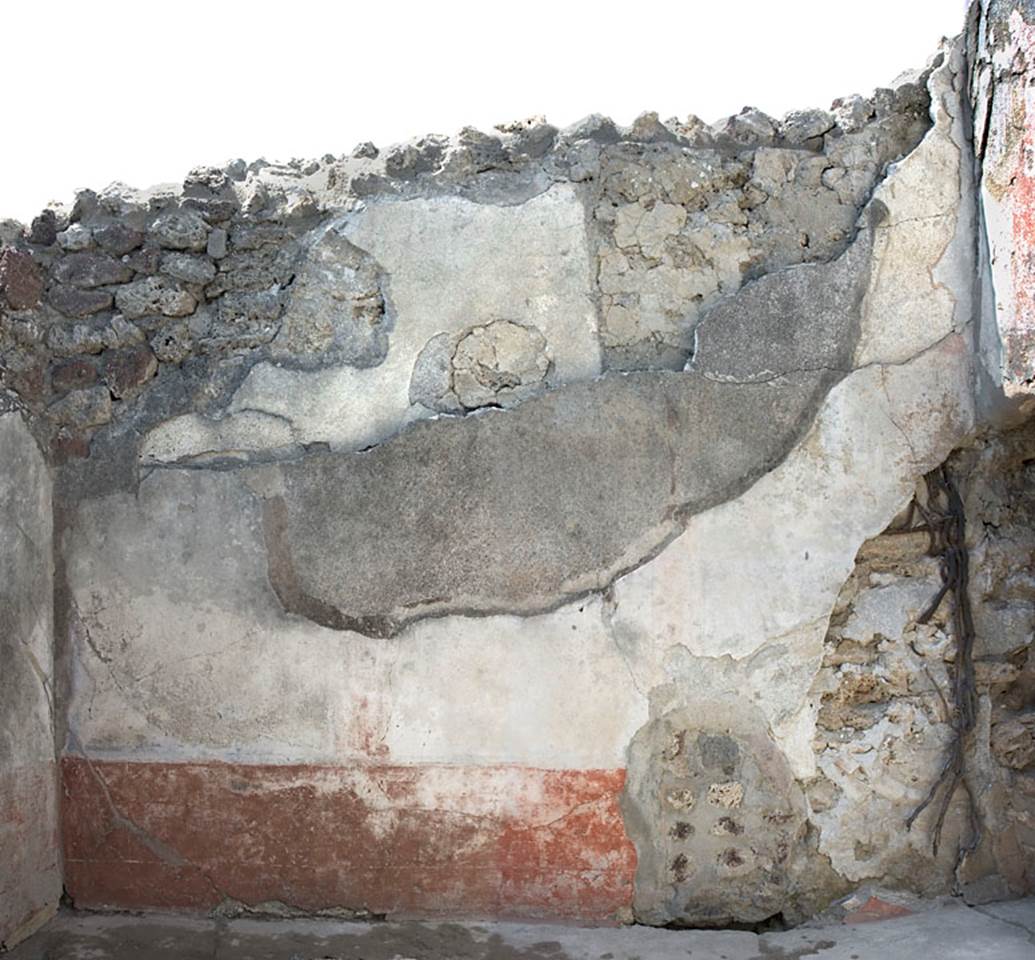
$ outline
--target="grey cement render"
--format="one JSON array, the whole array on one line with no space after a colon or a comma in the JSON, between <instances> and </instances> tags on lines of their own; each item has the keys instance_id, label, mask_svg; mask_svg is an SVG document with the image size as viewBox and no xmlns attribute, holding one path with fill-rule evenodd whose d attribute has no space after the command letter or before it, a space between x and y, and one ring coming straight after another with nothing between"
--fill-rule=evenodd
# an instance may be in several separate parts
<instances>
[{"instance_id":1,"label":"grey cement render","mask_svg":"<svg viewBox=\"0 0 1035 960\"><path fill-rule=\"evenodd\" d=\"M345 455L324 454L253 471L252 487L265 493L264 516L271 582L286 609L328 626L385 636L410 620L444 613L538 612L593 590L602 590L619 572L639 565L679 529L681 518L734 495L781 458L803 427L822 381L821 374L792 374L778 384L734 387L689 373L611 376L537 398L508 413L493 411L464 419L421 424L369 451Z\"/></svg>"}]
</instances>

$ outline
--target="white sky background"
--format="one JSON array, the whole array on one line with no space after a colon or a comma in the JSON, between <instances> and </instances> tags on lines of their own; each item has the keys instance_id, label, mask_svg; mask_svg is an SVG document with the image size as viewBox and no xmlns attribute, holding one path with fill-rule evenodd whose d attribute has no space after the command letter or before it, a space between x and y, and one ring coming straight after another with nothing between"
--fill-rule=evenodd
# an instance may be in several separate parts
<instances>
[{"instance_id":1,"label":"white sky background","mask_svg":"<svg viewBox=\"0 0 1035 960\"><path fill-rule=\"evenodd\" d=\"M888 84L901 71L923 65L941 38L962 29L965 0L871 0L850 4L833 0L682 0L678 2L538 0L310 2L102 0L33 0L4 4L3 107L0 125L0 216L29 220L49 201L70 202L77 187L101 188L116 179L138 187L181 180L190 167L238 158L279 160L347 153L362 139L382 146L428 132L451 134L466 124L488 131L496 123L539 114L562 127L596 111L625 124L648 109L664 118L694 113L711 122L751 104L775 116Z\"/></svg>"}]
</instances>

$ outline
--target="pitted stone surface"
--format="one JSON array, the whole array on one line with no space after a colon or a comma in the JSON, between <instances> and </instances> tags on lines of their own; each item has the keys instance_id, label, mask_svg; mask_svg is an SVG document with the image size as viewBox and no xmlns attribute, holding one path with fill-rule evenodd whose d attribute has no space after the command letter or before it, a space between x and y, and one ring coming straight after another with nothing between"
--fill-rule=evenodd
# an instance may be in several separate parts
<instances>
[{"instance_id":1,"label":"pitted stone surface","mask_svg":"<svg viewBox=\"0 0 1035 960\"><path fill-rule=\"evenodd\" d=\"M539 392L544 386L551 362L546 339L538 329L505 320L497 320L451 336L442 333L431 340L417 358L410 387L410 401L441 412L459 412L487 406L511 406Z\"/></svg>"},{"instance_id":2,"label":"pitted stone surface","mask_svg":"<svg viewBox=\"0 0 1035 960\"><path fill-rule=\"evenodd\" d=\"M769 737L764 716L748 709L731 718L718 701L701 700L691 708L667 713L653 720L637 733L630 746L629 775L623 801L627 824L638 851L636 914L640 922L717 928L736 923L758 923L778 913L809 912L807 884L802 884L800 874L808 869L805 800L781 751Z\"/></svg>"}]
</instances>

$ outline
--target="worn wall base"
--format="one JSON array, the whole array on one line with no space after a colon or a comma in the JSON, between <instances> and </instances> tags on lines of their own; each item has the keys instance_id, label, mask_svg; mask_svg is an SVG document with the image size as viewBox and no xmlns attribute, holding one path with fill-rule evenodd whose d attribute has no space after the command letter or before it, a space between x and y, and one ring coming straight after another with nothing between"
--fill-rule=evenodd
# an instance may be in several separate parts
<instances>
[{"instance_id":1,"label":"worn wall base","mask_svg":"<svg viewBox=\"0 0 1035 960\"><path fill-rule=\"evenodd\" d=\"M272 902L309 913L337 910L370 914L561 917L600 924L624 919L631 903L635 854L625 834L617 799L626 778L623 770L556 771L504 766L292 766L209 763L112 762L67 756L61 765L66 802L63 815L67 890L78 908L212 910L229 901L255 905Z\"/></svg>"}]
</instances>

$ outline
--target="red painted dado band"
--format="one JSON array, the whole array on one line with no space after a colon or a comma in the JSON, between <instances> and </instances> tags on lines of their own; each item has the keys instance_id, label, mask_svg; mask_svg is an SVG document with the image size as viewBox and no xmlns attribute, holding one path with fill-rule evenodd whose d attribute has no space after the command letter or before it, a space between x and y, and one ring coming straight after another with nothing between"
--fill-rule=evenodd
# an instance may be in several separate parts
<instances>
[{"instance_id":1,"label":"red painted dado band","mask_svg":"<svg viewBox=\"0 0 1035 960\"><path fill-rule=\"evenodd\" d=\"M77 907L210 909L228 900L251 905L274 901L305 911L341 908L381 913L554 917L606 923L631 904L636 856L624 828L617 800L626 776L623 769L562 771L500 766L371 766L351 767L95 761L67 756L62 762L66 887Z\"/></svg>"}]
</instances>

